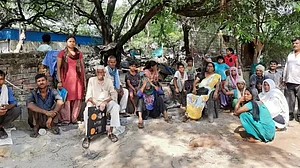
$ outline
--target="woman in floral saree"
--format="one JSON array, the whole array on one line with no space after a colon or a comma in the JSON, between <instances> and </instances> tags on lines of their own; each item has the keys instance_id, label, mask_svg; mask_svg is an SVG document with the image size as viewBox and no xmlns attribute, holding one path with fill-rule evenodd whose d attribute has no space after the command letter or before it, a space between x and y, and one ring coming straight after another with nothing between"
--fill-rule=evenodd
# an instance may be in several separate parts
<instances>
[{"instance_id":1,"label":"woman in floral saree","mask_svg":"<svg viewBox=\"0 0 300 168\"><path fill-rule=\"evenodd\" d=\"M205 110L211 123L213 122L213 118L217 118L218 116L218 94L221 78L220 74L215 73L215 69L214 64L210 62L211 63L207 63L206 67L206 71L198 76L196 78L193 85L193 92L187 95L187 106L186 115L183 119L183 121L185 121L190 118L193 119L197 120L201 118L203 109L206 107L207 110Z\"/></svg>"}]
</instances>

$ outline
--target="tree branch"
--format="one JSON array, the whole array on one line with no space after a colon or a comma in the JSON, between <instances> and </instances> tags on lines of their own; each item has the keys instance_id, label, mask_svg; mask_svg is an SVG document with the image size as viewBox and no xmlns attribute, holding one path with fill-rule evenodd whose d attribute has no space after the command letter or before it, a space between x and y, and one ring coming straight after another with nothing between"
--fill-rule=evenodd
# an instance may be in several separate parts
<instances>
[{"instance_id":1,"label":"tree branch","mask_svg":"<svg viewBox=\"0 0 300 168\"><path fill-rule=\"evenodd\" d=\"M131 29L135 26L137 21L139 17L141 12L139 11L138 11L135 16L133 20L131 25Z\"/></svg>"},{"instance_id":2,"label":"tree branch","mask_svg":"<svg viewBox=\"0 0 300 168\"><path fill-rule=\"evenodd\" d=\"M22 10L21 1L19 0L17 1L18 9L19 11L16 13L13 14L16 15L16 18L9 19L5 21L1 21L0 26L0 30L5 29L3 28L7 27L13 23L18 22L24 22L29 25L29 24L33 24L38 18L45 16L47 11L55 7L59 7L58 3L53 3L58 1L46 1L43 6L47 7L42 11L37 12L37 13L30 17L26 19L24 15ZM48 3L52 3L54 4L50 6L48 6Z\"/></svg>"},{"instance_id":3,"label":"tree branch","mask_svg":"<svg viewBox=\"0 0 300 168\"><path fill-rule=\"evenodd\" d=\"M121 38L118 42L116 47L117 49L121 49L124 44L133 36L137 34L143 30L148 22L152 19L151 18L161 11L162 11L163 7L167 5L170 1L163 1L162 3L158 3L149 10L138 23L137 25L132 28L123 36Z\"/></svg>"},{"instance_id":4,"label":"tree branch","mask_svg":"<svg viewBox=\"0 0 300 168\"><path fill-rule=\"evenodd\" d=\"M115 9L115 7L117 0L109 0L107 6L106 14L106 18L108 23L111 24L112 17Z\"/></svg>"},{"instance_id":5,"label":"tree branch","mask_svg":"<svg viewBox=\"0 0 300 168\"><path fill-rule=\"evenodd\" d=\"M201 9L202 6L205 2L205 0L201 0L200 2L189 3L189 4L182 6L177 9L174 9L173 7L173 13L188 17L199 17L212 15L220 13L223 10L227 7L228 7L228 3L232 0L226 0L226 2L224 4L212 9Z\"/></svg>"},{"instance_id":6,"label":"tree branch","mask_svg":"<svg viewBox=\"0 0 300 168\"><path fill-rule=\"evenodd\" d=\"M23 13L20 0L17 0L17 4L19 12L19 14L21 17L22 18L26 19L25 18L25 17Z\"/></svg>"},{"instance_id":7,"label":"tree branch","mask_svg":"<svg viewBox=\"0 0 300 168\"><path fill-rule=\"evenodd\" d=\"M105 22L105 16L102 8L102 4L103 0L93 0L93 1L95 5L96 10L99 18L101 22Z\"/></svg>"},{"instance_id":8,"label":"tree branch","mask_svg":"<svg viewBox=\"0 0 300 168\"><path fill-rule=\"evenodd\" d=\"M134 3L133 3L126 13L125 13L123 18L122 19L120 24L117 29L117 32L115 34L115 40L116 42L119 38L122 30L124 26L126 20L129 15L134 8L136 6L138 6L136 5L142 1L140 0L138 0Z\"/></svg>"}]
</instances>

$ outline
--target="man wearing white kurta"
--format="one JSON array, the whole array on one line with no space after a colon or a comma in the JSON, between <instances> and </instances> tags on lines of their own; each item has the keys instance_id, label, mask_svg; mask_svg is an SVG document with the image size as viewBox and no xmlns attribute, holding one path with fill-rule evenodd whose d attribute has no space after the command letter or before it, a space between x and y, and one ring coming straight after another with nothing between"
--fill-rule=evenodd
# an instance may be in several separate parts
<instances>
[{"instance_id":1,"label":"man wearing white kurta","mask_svg":"<svg viewBox=\"0 0 300 168\"><path fill-rule=\"evenodd\" d=\"M121 80L120 82L120 78L117 67L116 66L117 60L116 62L116 57L112 56L111 55L108 59L107 66L105 67L106 75L105 73L105 78L112 80L114 87L120 97L121 97L120 102L120 113L126 113L127 104L128 100L129 93L127 89L122 87Z\"/></svg>"},{"instance_id":2,"label":"man wearing white kurta","mask_svg":"<svg viewBox=\"0 0 300 168\"><path fill-rule=\"evenodd\" d=\"M92 77L89 79L87 91L86 96L86 100L87 104L86 108L84 112L84 117L86 133L87 135L87 129L88 111L88 107L90 107L94 106L99 107L102 112L106 107L107 112L111 114L110 126L110 130L108 130L108 136L114 143L118 140L116 136L112 133L113 127L119 127L120 125L120 120L119 115L120 107L117 102L117 95L118 95L115 89L114 88L113 83L110 79L106 78L104 78L105 76L105 70L104 66L100 65L99 65L95 67L95 68L97 76L96 77Z\"/></svg>"}]
</instances>

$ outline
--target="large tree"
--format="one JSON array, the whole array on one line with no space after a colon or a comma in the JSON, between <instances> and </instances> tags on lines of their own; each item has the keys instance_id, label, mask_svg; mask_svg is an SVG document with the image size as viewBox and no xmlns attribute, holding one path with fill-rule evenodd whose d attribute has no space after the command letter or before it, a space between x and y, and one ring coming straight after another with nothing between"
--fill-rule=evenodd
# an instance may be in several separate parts
<instances>
[{"instance_id":1,"label":"large tree","mask_svg":"<svg viewBox=\"0 0 300 168\"><path fill-rule=\"evenodd\" d=\"M190 12L189 9L201 16L210 15L218 12L226 6L226 3L231 0L192 0L130 0L124 1L124 4L122 12L117 8L117 0L32 0L28 1L14 0L7 0L7 2L1 1L1 14L3 19L1 19L1 29L17 22L22 22L27 25L30 24L41 29L50 30L56 32L60 32L77 33L79 27L86 28L81 25L94 26L102 37L105 46L102 50L102 54L106 57L111 54L119 56L123 49L123 45L129 41L133 36L141 32L152 18L163 11L166 6L173 11L171 12L185 16L190 16ZM114 22L119 19L118 23Z\"/></svg>"}]
</instances>

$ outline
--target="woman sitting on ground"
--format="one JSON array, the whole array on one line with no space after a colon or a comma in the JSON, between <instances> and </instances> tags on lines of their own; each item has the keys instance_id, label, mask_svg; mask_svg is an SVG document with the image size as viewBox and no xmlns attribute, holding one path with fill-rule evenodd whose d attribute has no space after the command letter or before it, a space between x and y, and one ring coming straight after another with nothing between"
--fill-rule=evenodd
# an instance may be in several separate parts
<instances>
[{"instance_id":1,"label":"woman sitting on ground","mask_svg":"<svg viewBox=\"0 0 300 168\"><path fill-rule=\"evenodd\" d=\"M287 101L284 95L280 90L276 88L276 85L274 81L270 79L267 79L263 81L263 84L262 91L259 95L260 100L268 109L275 123L277 130L286 130L287 125L289 120L289 109Z\"/></svg>"},{"instance_id":2,"label":"woman sitting on ground","mask_svg":"<svg viewBox=\"0 0 300 168\"><path fill-rule=\"evenodd\" d=\"M224 112L229 112L231 111L232 97L225 93L232 91L237 88L237 80L240 78L238 73L238 69L235 67L231 67L229 70L229 77L228 75L225 81L224 87L220 95L220 100L221 106L225 107Z\"/></svg>"},{"instance_id":3,"label":"woman sitting on ground","mask_svg":"<svg viewBox=\"0 0 300 168\"><path fill-rule=\"evenodd\" d=\"M226 95L232 96L233 100L232 101L232 107L234 108L236 105L239 98L244 96L244 94L246 87L246 83L244 79L240 78L237 81L237 88L234 89L230 91L225 92Z\"/></svg>"},{"instance_id":4,"label":"woman sitting on ground","mask_svg":"<svg viewBox=\"0 0 300 168\"><path fill-rule=\"evenodd\" d=\"M235 107L234 114L234 115L239 116L241 123L245 130L251 137L247 138L249 142L257 142L261 141L264 142L268 142L273 140L275 135L275 125L271 116L270 113L265 105L260 102L256 102L253 98L253 94L251 88L246 88L244 95L244 97L241 97L238 101ZM245 103L244 104L241 108L241 103Z\"/></svg>"},{"instance_id":5,"label":"woman sitting on ground","mask_svg":"<svg viewBox=\"0 0 300 168\"><path fill-rule=\"evenodd\" d=\"M229 77L228 75L225 82L224 89L227 89L225 90L230 91L236 88L237 88L237 80L240 78L238 74L238 69L235 67L231 67L229 70Z\"/></svg>"},{"instance_id":6,"label":"woman sitting on ground","mask_svg":"<svg viewBox=\"0 0 300 168\"><path fill-rule=\"evenodd\" d=\"M215 68L214 63L210 62L206 64L206 71L195 79L193 86L193 90L192 93L187 95L187 106L186 115L183 119L184 122L188 120L189 118L197 120L201 118L203 110L207 103L207 112L209 120L209 122L213 122L213 118L217 118L218 116L218 100L218 92L220 84L221 77L219 74L215 73Z\"/></svg>"},{"instance_id":7,"label":"woman sitting on ground","mask_svg":"<svg viewBox=\"0 0 300 168\"><path fill-rule=\"evenodd\" d=\"M155 118L159 117L162 113L166 122L169 122L169 118L167 114L166 107L162 98L162 97L158 95L163 93L161 87L154 85L151 81L147 80L143 80L141 88L138 90L137 95L140 98L138 104L136 113L139 118L138 125L139 128L144 128L143 121L143 120L147 120L148 117Z\"/></svg>"}]
</instances>

